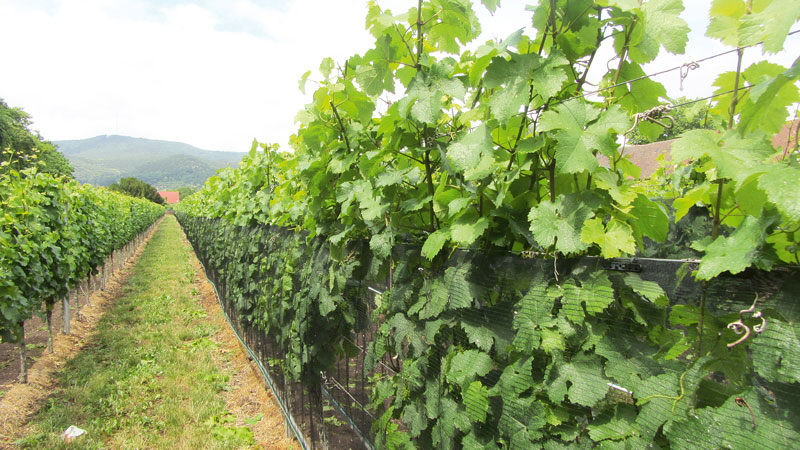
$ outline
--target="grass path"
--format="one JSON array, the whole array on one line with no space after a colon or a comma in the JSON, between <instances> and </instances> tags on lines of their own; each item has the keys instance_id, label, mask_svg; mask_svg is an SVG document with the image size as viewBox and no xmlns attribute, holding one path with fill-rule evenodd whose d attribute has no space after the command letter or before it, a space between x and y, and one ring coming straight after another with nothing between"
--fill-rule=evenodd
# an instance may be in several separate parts
<instances>
[{"instance_id":1,"label":"grass path","mask_svg":"<svg viewBox=\"0 0 800 450\"><path fill-rule=\"evenodd\" d=\"M197 272L198 265L174 217L168 215L149 242L122 291L98 326L95 336L77 356L71 360L59 374L58 388L27 427L18 444L21 448L216 449L254 448L258 442L271 448L292 448L292 443L283 437L284 430L279 415L253 374L220 314L205 282ZM68 446L59 437L70 424L88 431Z\"/></svg>"}]
</instances>

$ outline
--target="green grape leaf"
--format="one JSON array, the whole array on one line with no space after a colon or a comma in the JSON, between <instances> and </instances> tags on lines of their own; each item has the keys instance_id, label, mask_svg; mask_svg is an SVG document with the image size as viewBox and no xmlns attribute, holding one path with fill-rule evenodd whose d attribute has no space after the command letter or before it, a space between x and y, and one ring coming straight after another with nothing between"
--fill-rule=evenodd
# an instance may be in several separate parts
<instances>
[{"instance_id":1,"label":"green grape leaf","mask_svg":"<svg viewBox=\"0 0 800 450\"><path fill-rule=\"evenodd\" d=\"M489 407L489 398L487 388L479 381L473 381L466 390L462 392L462 397L465 407L467 416L474 422L484 423L486 418Z\"/></svg>"},{"instance_id":2,"label":"green grape leaf","mask_svg":"<svg viewBox=\"0 0 800 450\"><path fill-rule=\"evenodd\" d=\"M491 388L489 392L491 396L502 396L504 399L509 398L516 398L533 386L532 369L532 358L520 358L505 367L497 383Z\"/></svg>"},{"instance_id":3,"label":"green grape leaf","mask_svg":"<svg viewBox=\"0 0 800 450\"><path fill-rule=\"evenodd\" d=\"M596 315L602 313L610 304L614 302L614 291L612 287L611 282L604 271L596 271L586 280L582 281L581 298L585 303L586 307L586 312L590 315Z\"/></svg>"},{"instance_id":4,"label":"green grape leaf","mask_svg":"<svg viewBox=\"0 0 800 450\"><path fill-rule=\"evenodd\" d=\"M631 214L635 219L631 225L638 228L639 232L658 242L665 242L669 229L669 217L663 204L650 200L644 194L639 194L633 202L633 207Z\"/></svg>"},{"instance_id":5,"label":"green grape leaf","mask_svg":"<svg viewBox=\"0 0 800 450\"><path fill-rule=\"evenodd\" d=\"M493 117L502 123L504 123L514 115L520 112L520 108L527 103L529 99L528 84L527 80L520 77L515 77L500 91L492 95L489 101L489 107Z\"/></svg>"},{"instance_id":6,"label":"green grape leaf","mask_svg":"<svg viewBox=\"0 0 800 450\"><path fill-rule=\"evenodd\" d=\"M800 190L797 185L800 178L800 171L796 165L791 166L779 164L775 164L768 167L767 171L758 179L758 187L766 193L769 201L776 205L780 212L792 221L796 222L800 221Z\"/></svg>"},{"instance_id":7,"label":"green grape leaf","mask_svg":"<svg viewBox=\"0 0 800 450\"><path fill-rule=\"evenodd\" d=\"M547 393L551 401L562 404L565 394L570 402L587 407L592 407L606 395L609 389L608 382L602 372L602 365L598 356L594 355L580 355L571 362L558 365L550 375L557 374L547 388Z\"/></svg>"},{"instance_id":8,"label":"green grape leaf","mask_svg":"<svg viewBox=\"0 0 800 450\"><path fill-rule=\"evenodd\" d=\"M566 66L570 63L559 50L553 49L546 59L532 73L530 78L535 92L544 100L550 99L559 92L564 84L569 78L562 66Z\"/></svg>"},{"instance_id":9,"label":"green grape leaf","mask_svg":"<svg viewBox=\"0 0 800 450\"><path fill-rule=\"evenodd\" d=\"M618 203L622 206L626 206L632 202L639 194L630 185L620 184L620 178L617 173L605 168L599 168L594 172L592 180L598 188L602 189L607 191L614 201Z\"/></svg>"},{"instance_id":10,"label":"green grape leaf","mask_svg":"<svg viewBox=\"0 0 800 450\"><path fill-rule=\"evenodd\" d=\"M447 288L442 280L437 278L428 282L428 286L424 293L425 304L419 314L420 320L425 320L438 317L440 313L446 309L448 304L449 296Z\"/></svg>"},{"instance_id":11,"label":"green grape leaf","mask_svg":"<svg viewBox=\"0 0 800 450\"><path fill-rule=\"evenodd\" d=\"M757 373L767 380L772 382L793 383L797 382L797 375L800 371L800 356L797 351L800 346L800 339L798 335L800 328L797 324L790 324L769 318L763 333L755 335L748 341L753 360L753 366ZM760 321L756 319L752 325Z\"/></svg>"},{"instance_id":12,"label":"green grape leaf","mask_svg":"<svg viewBox=\"0 0 800 450\"><path fill-rule=\"evenodd\" d=\"M544 435L539 430L546 425L545 408L543 403L530 397L518 397L506 396L503 400L503 409L497 426L502 436L510 440L509 449L528 449L534 447L534 442L540 439Z\"/></svg>"},{"instance_id":13,"label":"green grape leaf","mask_svg":"<svg viewBox=\"0 0 800 450\"><path fill-rule=\"evenodd\" d=\"M563 294L561 311L565 317L573 323L579 324L584 322L584 312L581 299L581 288L574 284L575 283L571 280L561 286Z\"/></svg>"},{"instance_id":14,"label":"green grape leaf","mask_svg":"<svg viewBox=\"0 0 800 450\"><path fill-rule=\"evenodd\" d=\"M470 285L466 278L469 272L468 266L463 266L459 267L450 267L445 272L445 280L450 296L450 309L454 309L467 308L471 306L473 300Z\"/></svg>"},{"instance_id":15,"label":"green grape leaf","mask_svg":"<svg viewBox=\"0 0 800 450\"><path fill-rule=\"evenodd\" d=\"M709 13L711 20L706 32L706 36L718 39L724 44L730 46L738 46L739 42L739 20L745 14L746 6L744 1L740 0L713 0Z\"/></svg>"},{"instance_id":16,"label":"green grape leaf","mask_svg":"<svg viewBox=\"0 0 800 450\"><path fill-rule=\"evenodd\" d=\"M737 396L730 396L719 408L707 407L698 409L684 421L675 421L664 426L664 433L670 441L672 448L697 448L699 443L703 448L752 448L755 442L760 448L793 448L800 439L800 434L792 423L783 418L785 413L765 401L750 388ZM751 408L756 419L756 426L752 427L752 419L747 406L739 406L736 400L738 396Z\"/></svg>"},{"instance_id":17,"label":"green grape leaf","mask_svg":"<svg viewBox=\"0 0 800 450\"><path fill-rule=\"evenodd\" d=\"M321 74L327 79L330 75L335 64L332 58L326 56L321 62L319 68Z\"/></svg>"},{"instance_id":18,"label":"green grape leaf","mask_svg":"<svg viewBox=\"0 0 800 450\"><path fill-rule=\"evenodd\" d=\"M597 3L598 5L612 7L616 7L625 12L632 11L641 7L639 0L598 0Z\"/></svg>"},{"instance_id":19,"label":"green grape leaf","mask_svg":"<svg viewBox=\"0 0 800 450\"><path fill-rule=\"evenodd\" d=\"M624 283L643 298L655 305L665 307L669 305L669 300L666 294L659 284L651 281L642 280L638 274L634 273L627 273L623 279Z\"/></svg>"},{"instance_id":20,"label":"green grape leaf","mask_svg":"<svg viewBox=\"0 0 800 450\"><path fill-rule=\"evenodd\" d=\"M706 156L711 158L718 171L718 176L732 179L739 184L744 182L760 164L776 152L769 142L762 138L741 138L735 130L728 131L724 136L712 130L691 130L684 133L672 144L671 153L674 161L681 161L689 159L698 160Z\"/></svg>"},{"instance_id":21,"label":"green grape leaf","mask_svg":"<svg viewBox=\"0 0 800 450\"><path fill-rule=\"evenodd\" d=\"M671 309L669 316L670 323L673 325L680 325L686 327L697 324L699 321L699 308L692 305L674 305Z\"/></svg>"},{"instance_id":22,"label":"green grape leaf","mask_svg":"<svg viewBox=\"0 0 800 450\"><path fill-rule=\"evenodd\" d=\"M408 340L412 356L418 356L426 346L422 338L422 330L418 330L415 324L411 321L402 313L393 316L387 324L392 329L394 329L395 353L399 355L403 355L403 341Z\"/></svg>"},{"instance_id":23,"label":"green grape leaf","mask_svg":"<svg viewBox=\"0 0 800 450\"><path fill-rule=\"evenodd\" d=\"M454 448L454 442L457 429L463 431L469 429L470 424L469 419L462 407L451 398L446 396L443 396L438 400L436 422L431 432L434 445L438 448L449 450Z\"/></svg>"},{"instance_id":24,"label":"green grape leaf","mask_svg":"<svg viewBox=\"0 0 800 450\"><path fill-rule=\"evenodd\" d=\"M423 256L429 260L432 260L440 251L449 238L450 234L449 230L441 229L430 234L423 245L421 252Z\"/></svg>"},{"instance_id":25,"label":"green grape leaf","mask_svg":"<svg viewBox=\"0 0 800 450\"><path fill-rule=\"evenodd\" d=\"M481 0L481 2L490 12L494 13L500 3L500 0Z\"/></svg>"},{"instance_id":26,"label":"green grape leaf","mask_svg":"<svg viewBox=\"0 0 800 450\"><path fill-rule=\"evenodd\" d=\"M403 423L408 426L411 437L416 437L420 435L420 433L426 429L428 424L428 420L424 413L420 411L417 404L412 403L405 406L403 410L402 417Z\"/></svg>"},{"instance_id":27,"label":"green grape leaf","mask_svg":"<svg viewBox=\"0 0 800 450\"><path fill-rule=\"evenodd\" d=\"M631 60L638 63L646 63L655 59L661 46L670 53L677 54L683 54L688 38L689 28L686 22L680 16L684 9L682 0L651 0L641 5L643 16L643 30L639 32L639 42L631 46L629 51Z\"/></svg>"},{"instance_id":28,"label":"green grape leaf","mask_svg":"<svg viewBox=\"0 0 800 450\"><path fill-rule=\"evenodd\" d=\"M383 92L385 74L380 72L379 71L377 66L366 64L359 66L356 70L356 79L358 83L367 95L373 96L374 95L378 95Z\"/></svg>"},{"instance_id":29,"label":"green grape leaf","mask_svg":"<svg viewBox=\"0 0 800 450\"><path fill-rule=\"evenodd\" d=\"M443 93L438 84L432 82L422 73L418 73L411 82L404 98L399 101L401 114L407 115L410 107L410 114L412 118L420 122L432 124L436 122L442 113L442 99Z\"/></svg>"},{"instance_id":30,"label":"green grape leaf","mask_svg":"<svg viewBox=\"0 0 800 450\"><path fill-rule=\"evenodd\" d=\"M581 230L584 224L593 214L592 209L576 195L559 196L554 203L545 201L532 208L528 216L531 225L530 229L537 243L545 247L550 247L554 245L557 250L565 254L571 254L580 252L586 249L587 245L581 241Z\"/></svg>"},{"instance_id":31,"label":"green grape leaf","mask_svg":"<svg viewBox=\"0 0 800 450\"><path fill-rule=\"evenodd\" d=\"M635 423L637 416L637 412L632 406L623 404L618 404L615 410L607 410L588 425L589 437L596 442L604 441L609 439L614 440L619 440L637 434L638 428Z\"/></svg>"},{"instance_id":32,"label":"green grape leaf","mask_svg":"<svg viewBox=\"0 0 800 450\"><path fill-rule=\"evenodd\" d=\"M759 260L766 235L766 230L774 221L773 217L763 216L758 218L751 216L747 216L730 236L720 236L708 245L696 245L697 249L705 252L698 269L697 278L703 280L708 280L715 277L721 273L727 271L733 274L739 273Z\"/></svg>"},{"instance_id":33,"label":"green grape leaf","mask_svg":"<svg viewBox=\"0 0 800 450\"><path fill-rule=\"evenodd\" d=\"M394 234L389 230L382 233L373 235L370 240L370 248L379 259L384 259L389 257L391 253L391 249L394 243Z\"/></svg>"},{"instance_id":34,"label":"green grape leaf","mask_svg":"<svg viewBox=\"0 0 800 450\"><path fill-rule=\"evenodd\" d=\"M548 328L541 329L541 346L540 348L549 354L555 351L564 351L566 348L566 342L564 336L556 330Z\"/></svg>"},{"instance_id":35,"label":"green grape leaf","mask_svg":"<svg viewBox=\"0 0 800 450\"><path fill-rule=\"evenodd\" d=\"M626 223L613 219L604 226L601 219L597 218L593 218L585 222L581 232L581 241L586 244L597 244L601 250L601 255L605 258L615 258L620 256L624 253L630 254L634 254L636 250L636 244L631 227Z\"/></svg>"},{"instance_id":36,"label":"green grape leaf","mask_svg":"<svg viewBox=\"0 0 800 450\"><path fill-rule=\"evenodd\" d=\"M663 85L649 78L641 78L646 75L640 64L629 63L625 61L620 68L620 80L641 79L634 83L619 85L613 90L614 97L622 108L630 114L643 112L661 104L661 99L667 97L667 92ZM640 122L637 126L639 131L648 138L655 140L664 129L658 125Z\"/></svg>"},{"instance_id":37,"label":"green grape leaf","mask_svg":"<svg viewBox=\"0 0 800 450\"><path fill-rule=\"evenodd\" d=\"M467 180L472 181L482 179L491 174L493 169L492 165L494 161L492 140L488 129L485 124L481 124L473 131L464 135L459 139L448 147L446 153L447 158L453 170L464 175Z\"/></svg>"},{"instance_id":38,"label":"green grape leaf","mask_svg":"<svg viewBox=\"0 0 800 450\"><path fill-rule=\"evenodd\" d=\"M738 129L743 136L759 128L769 134L777 134L784 123L787 113L787 107L800 100L795 82L800 76L800 58L796 58L791 68L785 70L780 66L766 62L757 63L749 67L744 73L750 83L755 85L748 93L747 100L741 109L741 115Z\"/></svg>"},{"instance_id":39,"label":"green grape leaf","mask_svg":"<svg viewBox=\"0 0 800 450\"><path fill-rule=\"evenodd\" d=\"M485 231L489 226L489 220L484 217L480 217L476 222L458 223L453 224L451 228L451 237L454 242L465 245L469 245L476 241Z\"/></svg>"},{"instance_id":40,"label":"green grape leaf","mask_svg":"<svg viewBox=\"0 0 800 450\"><path fill-rule=\"evenodd\" d=\"M760 11L756 11L752 14L746 14L740 18L739 37L739 46L745 46L754 45L763 41L763 48L765 52L774 54L783 50L783 45L792 25L800 18L800 2L792 0L773 0L767 3L761 3L767 5Z\"/></svg>"},{"instance_id":41,"label":"green grape leaf","mask_svg":"<svg viewBox=\"0 0 800 450\"><path fill-rule=\"evenodd\" d=\"M477 437L475 431L471 430L462 440L462 446L463 450L499 450L499 448L495 442L490 439L486 440L482 440Z\"/></svg>"},{"instance_id":42,"label":"green grape leaf","mask_svg":"<svg viewBox=\"0 0 800 450\"><path fill-rule=\"evenodd\" d=\"M683 197L678 198L673 201L673 206L675 209L675 222L677 222L687 214L689 210L704 198L710 191L711 185L707 183L704 183L686 192Z\"/></svg>"},{"instance_id":43,"label":"green grape leaf","mask_svg":"<svg viewBox=\"0 0 800 450\"><path fill-rule=\"evenodd\" d=\"M448 380L453 383L462 386L466 386L474 381L478 377L486 375L493 368L494 364L490 356L483 352L476 350L467 350L462 352L458 352L450 361L447 376Z\"/></svg>"},{"instance_id":44,"label":"green grape leaf","mask_svg":"<svg viewBox=\"0 0 800 450\"><path fill-rule=\"evenodd\" d=\"M615 141L613 132L626 131L630 123L628 116L616 105L602 112L591 104L577 100L571 100L543 113L540 120L539 127L542 131L550 131L557 130L554 136L557 141L556 150L556 168L559 173L578 173L584 171L592 172L600 166L594 153L598 151L608 156L615 154L618 145Z\"/></svg>"},{"instance_id":45,"label":"green grape leaf","mask_svg":"<svg viewBox=\"0 0 800 450\"><path fill-rule=\"evenodd\" d=\"M539 282L533 284L527 293L520 300L517 305L520 308L514 317L513 326L517 333L514 339L513 345L519 350L525 352L531 352L538 347L540 340L540 332L536 329L546 327L554 323L552 316L552 311L554 304L554 299L546 295L547 282Z\"/></svg>"}]
</instances>

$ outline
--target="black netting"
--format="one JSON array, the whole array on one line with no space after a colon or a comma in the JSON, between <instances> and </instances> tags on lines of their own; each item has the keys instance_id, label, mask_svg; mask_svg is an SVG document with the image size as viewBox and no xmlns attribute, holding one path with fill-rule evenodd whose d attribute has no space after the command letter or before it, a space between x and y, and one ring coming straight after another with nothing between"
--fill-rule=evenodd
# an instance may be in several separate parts
<instances>
[{"instance_id":1,"label":"black netting","mask_svg":"<svg viewBox=\"0 0 800 450\"><path fill-rule=\"evenodd\" d=\"M243 228L185 217L182 221L235 329L268 371L274 391L311 448L351 448L400 445L404 435L421 448L579 448L595 446L615 448L790 448L800 446L800 358L797 296L800 286L797 268L775 268L769 272L751 270L701 283L693 279L694 261L651 259L604 260L596 258L561 259L527 258L515 255L457 251L437 265L419 260L419 248L395 246L391 264L373 259L366 244L350 245L338 259L353 264L342 281L335 277L328 247L286 230L264 227ZM288 381L286 364L293 364L292 353L323 360L331 357L287 342L284 330L264 327L264 298L286 297L285 310L268 312L298 319L294 324L309 324L300 341L312 342L314 330L332 327L317 310L292 310L294 296L311 295L327 303L321 283L345 283L337 304L343 315L329 319L350 324L340 335L338 358L332 360L316 384ZM387 395L372 391L386 389L388 379L396 390ZM220 243L238 242L236 249Z\"/></svg>"}]
</instances>

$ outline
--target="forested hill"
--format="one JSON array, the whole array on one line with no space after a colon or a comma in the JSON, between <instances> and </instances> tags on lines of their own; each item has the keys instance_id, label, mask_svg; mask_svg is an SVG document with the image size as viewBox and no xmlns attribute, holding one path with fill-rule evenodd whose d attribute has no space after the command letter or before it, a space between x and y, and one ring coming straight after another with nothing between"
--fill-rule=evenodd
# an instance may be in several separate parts
<instances>
[{"instance_id":1,"label":"forested hill","mask_svg":"<svg viewBox=\"0 0 800 450\"><path fill-rule=\"evenodd\" d=\"M236 167L245 153L203 150L185 143L112 135L104 135L86 139L58 141L54 142L75 169L75 177L79 182L100 185L108 185L124 177L135 177L159 188L172 189L183 186L200 186L220 168L228 166Z\"/></svg>"}]
</instances>

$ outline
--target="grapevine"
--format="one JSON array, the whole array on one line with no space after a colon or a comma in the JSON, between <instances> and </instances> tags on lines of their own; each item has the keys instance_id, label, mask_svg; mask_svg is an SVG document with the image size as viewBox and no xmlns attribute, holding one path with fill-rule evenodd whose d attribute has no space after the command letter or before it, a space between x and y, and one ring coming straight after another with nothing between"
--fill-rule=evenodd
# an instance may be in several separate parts
<instances>
[{"instance_id":1,"label":"grapevine","mask_svg":"<svg viewBox=\"0 0 800 450\"><path fill-rule=\"evenodd\" d=\"M376 378L373 394L375 444L382 448L577 448L583 446L692 448L692 439L702 435L710 448L752 446L752 442L798 442L796 407L763 393L775 389L797 393L798 341L793 310L770 308L765 332L729 350L728 318L702 297L690 304L679 304L660 286L637 276L569 265L577 257L614 258L641 254L647 242L664 242L690 210L708 211L709 233L690 239L691 250L701 257L692 278L708 287L733 274L800 263L800 164L797 151L774 147L769 139L785 125L789 106L799 101L800 57L788 68L762 61L742 68L742 51L779 52L800 14L800 3L780 0L769 2L714 1L708 35L734 47L739 64L715 80L711 111L726 130L687 130L672 145L673 170L661 170L657 193L638 179L640 170L619 145L632 125L645 136L658 137L662 125L644 119L665 108L667 91L641 68L664 51L681 54L689 41L680 0L620 1L542 1L532 8L533 30L516 30L504 40L464 49L481 31L472 3L461 0L430 0L397 15L370 2L366 25L375 40L373 48L339 63L324 59L317 77L305 74L299 87L316 84L312 102L299 112L291 152L256 142L238 169L223 170L179 207L179 217L195 247L222 273L220 282L234 293L240 312L277 338L286 354L285 374L310 386L319 386L319 374L348 352L347 340L364 325L356 321L358 305L344 292L349 280L362 287L365 280L386 277L391 288L380 297L378 338L370 347L374 360L400 360L397 373ZM538 269L511 281L490 264L496 254L547 255L530 262ZM760 420L757 430L740 429L737 398ZM633 398L614 401L608 386L622 386ZM607 64L596 57L604 44L613 47L615 57ZM475 281L488 273L498 279L493 290ZM589 78L590 68L607 68L598 81ZM493 11L499 2L486 0L483 5ZM600 89L584 91L590 81Z\"/></svg>"}]
</instances>

